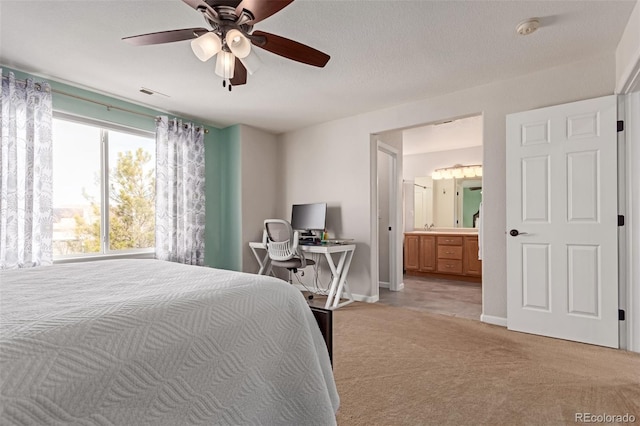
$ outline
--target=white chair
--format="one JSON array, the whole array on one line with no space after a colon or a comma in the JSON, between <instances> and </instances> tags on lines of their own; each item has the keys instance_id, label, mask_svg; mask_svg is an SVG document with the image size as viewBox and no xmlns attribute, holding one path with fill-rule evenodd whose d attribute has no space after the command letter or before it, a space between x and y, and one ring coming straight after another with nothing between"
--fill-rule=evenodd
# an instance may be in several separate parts
<instances>
[{"instance_id":1,"label":"white chair","mask_svg":"<svg viewBox=\"0 0 640 426\"><path fill-rule=\"evenodd\" d=\"M306 266L316 264L313 260L305 258L304 254L299 247L299 236L298 231L293 231L290 223L285 220L279 219L268 219L264 221L263 243L266 247L272 266L286 268L289 272L289 283L293 284L292 278L293 274L297 273L299 268L305 268Z\"/></svg>"}]
</instances>

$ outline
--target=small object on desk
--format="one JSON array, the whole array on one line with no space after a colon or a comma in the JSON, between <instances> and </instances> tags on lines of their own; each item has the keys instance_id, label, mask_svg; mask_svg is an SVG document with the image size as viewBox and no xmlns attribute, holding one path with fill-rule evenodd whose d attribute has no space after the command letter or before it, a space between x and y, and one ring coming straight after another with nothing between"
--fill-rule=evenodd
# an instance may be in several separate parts
<instances>
[{"instance_id":1,"label":"small object on desk","mask_svg":"<svg viewBox=\"0 0 640 426\"><path fill-rule=\"evenodd\" d=\"M353 239L327 239L322 241L323 244L333 244L337 245L350 244L352 243Z\"/></svg>"}]
</instances>

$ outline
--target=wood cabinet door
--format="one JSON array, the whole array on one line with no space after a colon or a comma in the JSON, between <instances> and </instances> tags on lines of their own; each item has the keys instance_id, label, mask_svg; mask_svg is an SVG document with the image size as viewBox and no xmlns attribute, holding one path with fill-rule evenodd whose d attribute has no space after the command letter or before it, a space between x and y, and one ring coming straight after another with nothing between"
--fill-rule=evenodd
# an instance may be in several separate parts
<instances>
[{"instance_id":1,"label":"wood cabinet door","mask_svg":"<svg viewBox=\"0 0 640 426\"><path fill-rule=\"evenodd\" d=\"M420 266L420 251L419 236L415 235L405 235L404 260L404 264L405 270L419 270Z\"/></svg>"},{"instance_id":2,"label":"wood cabinet door","mask_svg":"<svg viewBox=\"0 0 640 426\"><path fill-rule=\"evenodd\" d=\"M482 272L482 262L478 258L478 241L477 237L465 237L464 245L463 268L463 272L465 275L476 276L481 276Z\"/></svg>"},{"instance_id":3,"label":"wood cabinet door","mask_svg":"<svg viewBox=\"0 0 640 426\"><path fill-rule=\"evenodd\" d=\"M424 271L427 272L436 270L436 236L430 236L420 235L420 259L419 261L420 271Z\"/></svg>"}]
</instances>

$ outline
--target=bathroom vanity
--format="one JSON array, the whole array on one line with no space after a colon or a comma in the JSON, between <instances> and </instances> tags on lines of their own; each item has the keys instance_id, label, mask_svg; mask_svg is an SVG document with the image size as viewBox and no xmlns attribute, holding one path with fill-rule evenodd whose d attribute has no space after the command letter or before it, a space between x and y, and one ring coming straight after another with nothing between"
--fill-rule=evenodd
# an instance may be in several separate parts
<instances>
[{"instance_id":1,"label":"bathroom vanity","mask_svg":"<svg viewBox=\"0 0 640 426\"><path fill-rule=\"evenodd\" d=\"M481 282L482 270L482 262L478 258L478 234L476 230L453 231L441 230L431 230L427 231L420 231L404 232L404 267L407 275L434 277L473 282Z\"/></svg>"}]
</instances>

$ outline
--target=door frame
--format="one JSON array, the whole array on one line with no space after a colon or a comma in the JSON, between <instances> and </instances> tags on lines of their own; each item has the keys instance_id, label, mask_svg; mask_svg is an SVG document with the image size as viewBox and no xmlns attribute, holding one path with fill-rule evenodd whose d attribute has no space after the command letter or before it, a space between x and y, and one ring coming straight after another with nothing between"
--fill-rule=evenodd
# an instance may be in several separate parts
<instances>
[{"instance_id":1,"label":"door frame","mask_svg":"<svg viewBox=\"0 0 640 426\"><path fill-rule=\"evenodd\" d=\"M624 131L619 134L619 148L624 147L624 158L620 162L620 167L625 169L620 171L619 182L623 182L627 186L622 190L625 203L619 206L619 214L625 215L625 226L620 229L619 234L621 238L620 248L624 247L624 251L620 253L620 292L622 296L620 300L621 309L626 309L626 319L621 324L620 338L621 348L631 351L640 353L640 267L636 266L640 253L640 171L637 165L640 164L640 108L640 50L637 42L631 41L629 46L636 46L633 50L621 51L621 58L627 63L616 83L616 92L619 96L619 120L624 120ZM623 37L629 40L635 32L628 31L632 22L638 21L639 13L634 13L631 18ZM638 12L638 5L633 11ZM620 51L620 43L617 50Z\"/></svg>"},{"instance_id":2,"label":"door frame","mask_svg":"<svg viewBox=\"0 0 640 426\"><path fill-rule=\"evenodd\" d=\"M624 131L619 134L619 149L624 151L620 164L620 171L619 182L625 184L626 188L621 188L620 195L624 197L624 202L619 207L619 214L624 215L625 219L624 227L619 230L621 255L620 264L620 307L625 310L625 321L621 321L620 340L622 349L640 353L640 267L636 264L640 254L640 171L637 165L640 164L640 100L640 83L634 92L628 92L621 95L619 105L619 119L624 120Z\"/></svg>"},{"instance_id":3,"label":"door frame","mask_svg":"<svg viewBox=\"0 0 640 426\"><path fill-rule=\"evenodd\" d=\"M371 273L375 301L379 300L379 289L380 285L379 274L379 255L378 214L378 153L382 152L391 156L391 180L389 184L389 221L392 225L392 229L389 234L389 290L394 291L400 291L404 286L402 279L402 270L400 266L402 262L402 252L399 243L399 233L402 228L402 207L399 196L401 189L402 180L400 175L401 171L398 165L400 153L396 148L381 141L377 134L371 134L371 142L371 209L370 213L371 233L371 260L372 264Z\"/></svg>"}]
</instances>

